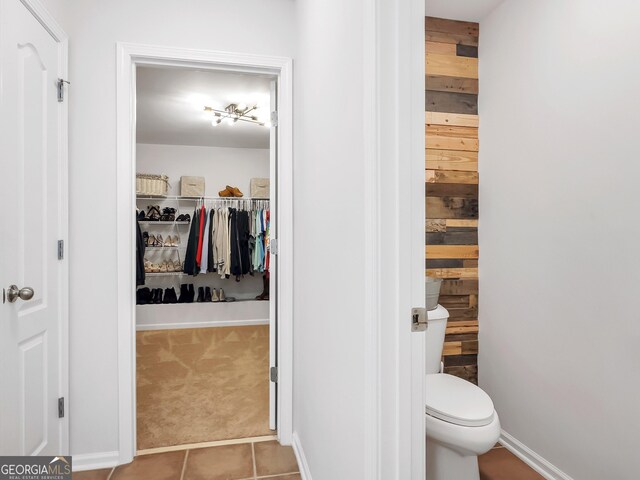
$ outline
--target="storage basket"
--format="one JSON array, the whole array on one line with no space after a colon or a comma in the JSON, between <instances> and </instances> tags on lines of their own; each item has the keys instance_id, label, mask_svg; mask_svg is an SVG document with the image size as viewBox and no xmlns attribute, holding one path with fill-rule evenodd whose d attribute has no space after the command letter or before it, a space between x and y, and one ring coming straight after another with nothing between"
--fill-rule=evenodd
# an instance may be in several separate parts
<instances>
[{"instance_id":1,"label":"storage basket","mask_svg":"<svg viewBox=\"0 0 640 480\"><path fill-rule=\"evenodd\" d=\"M205 177L187 176L181 176L181 196L186 197L203 197L205 194Z\"/></svg>"},{"instance_id":2,"label":"storage basket","mask_svg":"<svg viewBox=\"0 0 640 480\"><path fill-rule=\"evenodd\" d=\"M167 196L169 184L168 180L168 176L164 175L146 174L137 173L136 176L136 191L137 195L160 196Z\"/></svg>"},{"instance_id":3,"label":"storage basket","mask_svg":"<svg viewBox=\"0 0 640 480\"><path fill-rule=\"evenodd\" d=\"M270 195L270 182L269 178L252 178L250 181L250 194L251 198L262 199L269 199Z\"/></svg>"}]
</instances>

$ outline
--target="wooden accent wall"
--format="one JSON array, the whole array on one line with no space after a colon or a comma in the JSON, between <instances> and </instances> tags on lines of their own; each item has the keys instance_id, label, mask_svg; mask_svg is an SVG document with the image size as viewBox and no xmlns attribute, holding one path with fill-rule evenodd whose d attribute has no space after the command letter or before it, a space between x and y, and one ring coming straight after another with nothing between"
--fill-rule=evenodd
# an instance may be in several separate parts
<instances>
[{"instance_id":1,"label":"wooden accent wall","mask_svg":"<svg viewBox=\"0 0 640 480\"><path fill-rule=\"evenodd\" d=\"M426 275L444 278L439 302L450 311L443 354L446 372L477 383L478 323L478 182L478 54L479 24L427 17L425 22L426 36L426 108L425 123L426 145L425 171L426 193Z\"/></svg>"}]
</instances>

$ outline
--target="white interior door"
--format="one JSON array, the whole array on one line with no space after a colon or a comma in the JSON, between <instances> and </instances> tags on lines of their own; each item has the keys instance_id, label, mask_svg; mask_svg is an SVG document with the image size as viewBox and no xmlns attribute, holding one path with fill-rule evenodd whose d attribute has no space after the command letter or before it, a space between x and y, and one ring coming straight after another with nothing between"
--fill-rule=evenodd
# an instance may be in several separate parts
<instances>
[{"instance_id":1,"label":"white interior door","mask_svg":"<svg viewBox=\"0 0 640 480\"><path fill-rule=\"evenodd\" d=\"M66 59L66 43L60 43L26 7L20 0L0 0L0 103L0 141L3 183L0 195L3 207L3 224L0 254L0 278L3 295L0 317L1 392L0 397L0 455L56 455L68 453L68 423L59 417L59 398L66 396L67 382L66 365L66 293L64 261L58 259L58 240L64 239L66 224L66 166L65 113L57 97L57 82Z\"/></svg>"},{"instance_id":2,"label":"white interior door","mask_svg":"<svg viewBox=\"0 0 640 480\"><path fill-rule=\"evenodd\" d=\"M277 256L272 248L270 252L270 267L269 271L270 293L269 339L270 343L270 372L277 371ZM277 120L271 124L270 134L270 239L277 239L277 154ZM269 424L271 430L277 430L277 382L271 374L269 401ZM271 112L277 112L277 83L274 79L271 83L270 103L271 101Z\"/></svg>"}]
</instances>

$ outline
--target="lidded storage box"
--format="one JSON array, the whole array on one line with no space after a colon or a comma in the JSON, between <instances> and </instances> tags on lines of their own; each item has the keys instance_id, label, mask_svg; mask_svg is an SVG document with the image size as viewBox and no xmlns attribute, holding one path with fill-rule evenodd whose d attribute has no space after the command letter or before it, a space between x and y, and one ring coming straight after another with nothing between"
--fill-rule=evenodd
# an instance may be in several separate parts
<instances>
[{"instance_id":1,"label":"lidded storage box","mask_svg":"<svg viewBox=\"0 0 640 480\"><path fill-rule=\"evenodd\" d=\"M250 181L250 194L251 198L264 199L269 199L270 195L270 182L269 178L252 178Z\"/></svg>"},{"instance_id":2,"label":"lidded storage box","mask_svg":"<svg viewBox=\"0 0 640 480\"><path fill-rule=\"evenodd\" d=\"M180 195L184 197L203 197L205 194L205 177L187 176L181 176L181 191Z\"/></svg>"},{"instance_id":3,"label":"lidded storage box","mask_svg":"<svg viewBox=\"0 0 640 480\"><path fill-rule=\"evenodd\" d=\"M136 176L136 194L144 196L146 195L151 196L167 196L169 184L168 180L168 176L164 175L138 173Z\"/></svg>"}]
</instances>

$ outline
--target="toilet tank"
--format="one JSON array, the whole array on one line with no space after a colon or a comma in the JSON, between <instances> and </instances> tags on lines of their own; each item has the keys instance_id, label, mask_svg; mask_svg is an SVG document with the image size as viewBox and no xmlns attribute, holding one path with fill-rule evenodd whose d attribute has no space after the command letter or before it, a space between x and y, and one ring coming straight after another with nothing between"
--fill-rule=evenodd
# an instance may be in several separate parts
<instances>
[{"instance_id":1,"label":"toilet tank","mask_svg":"<svg viewBox=\"0 0 640 480\"><path fill-rule=\"evenodd\" d=\"M449 315L448 311L439 304L436 309L427 312L427 318L428 326L425 334L426 342L426 374L439 373L444 342L447 322Z\"/></svg>"}]
</instances>

